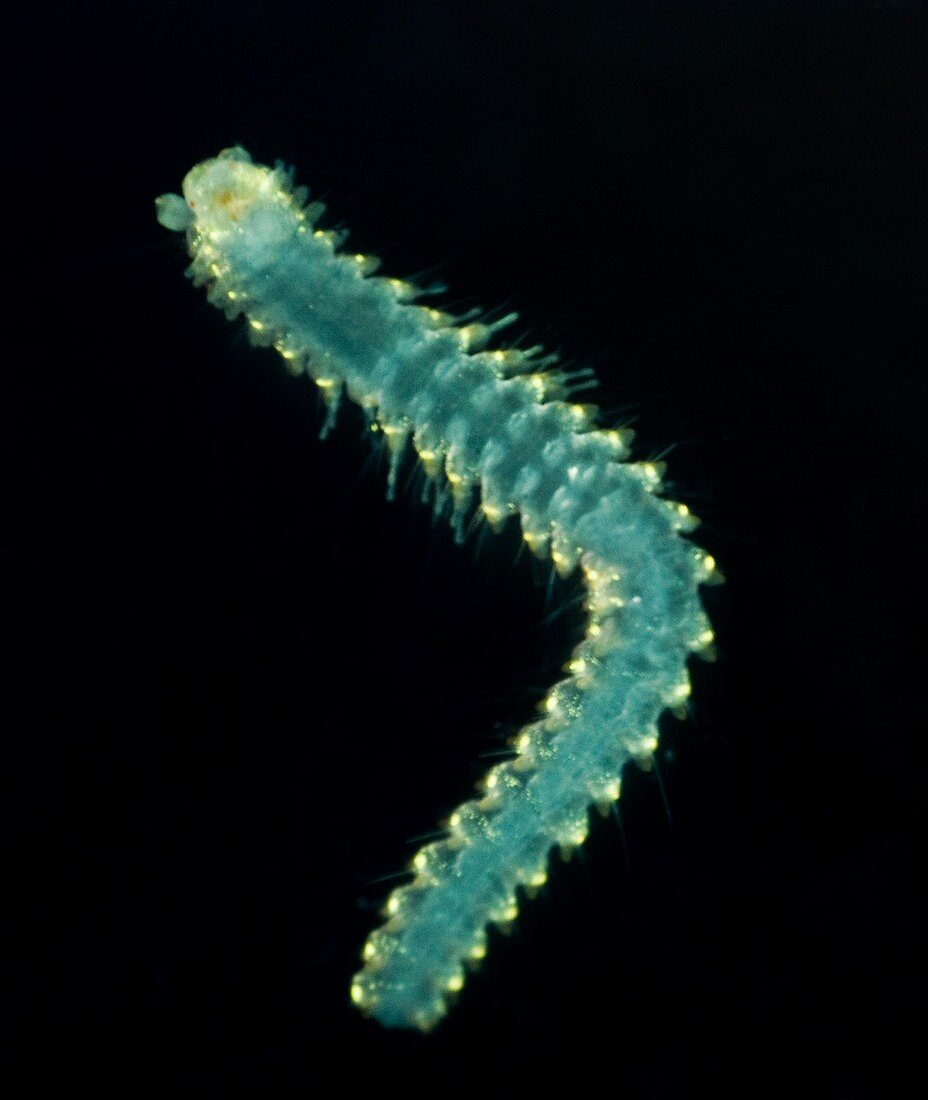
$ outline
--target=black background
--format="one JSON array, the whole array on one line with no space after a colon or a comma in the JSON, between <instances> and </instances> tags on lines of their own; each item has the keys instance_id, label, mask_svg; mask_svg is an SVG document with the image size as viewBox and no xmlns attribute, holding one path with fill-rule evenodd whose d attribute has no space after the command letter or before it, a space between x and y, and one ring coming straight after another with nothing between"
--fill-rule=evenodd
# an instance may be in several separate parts
<instances>
[{"instance_id":1,"label":"black background","mask_svg":"<svg viewBox=\"0 0 928 1100\"><path fill-rule=\"evenodd\" d=\"M5 21L6 299L2 377L3 876L0 1070L27 1093L50 1075L109 1092L284 1095L397 1086L430 1096L474 1076L493 1095L507 1066L527 1092L560 1072L577 1094L595 1079L624 1096L759 1095L774 1079L820 1098L883 1096L916 1036L921 973L913 881L925 783L919 766L925 618L917 528L925 513L925 7L920 3L402 2L24 5ZM266 163L283 157L389 274L443 278L451 305L519 308L518 340L540 340L598 372L607 423L635 423L638 457L667 457L671 492L704 518L698 538L719 560L729 584L707 592L721 659L696 667L693 720L666 724L657 773L628 775L621 821L599 820L582 855L559 869L432 1036L387 1032L356 1014L346 996L359 949L414 842L461 799L557 673L584 624L569 604L577 589L518 555L515 531L457 546L410 487L395 504L384 502L384 470L355 411L321 444L317 398L190 288L181 243L154 223L153 197L178 187L188 167L237 141Z\"/></svg>"}]
</instances>

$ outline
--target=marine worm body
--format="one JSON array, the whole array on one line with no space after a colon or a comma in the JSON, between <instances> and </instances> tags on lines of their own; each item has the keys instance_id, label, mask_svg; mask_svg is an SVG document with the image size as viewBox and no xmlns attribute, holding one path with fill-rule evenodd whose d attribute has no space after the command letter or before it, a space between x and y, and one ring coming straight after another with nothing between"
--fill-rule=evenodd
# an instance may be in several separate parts
<instances>
[{"instance_id":1,"label":"marine worm body","mask_svg":"<svg viewBox=\"0 0 928 1100\"><path fill-rule=\"evenodd\" d=\"M363 407L386 441L391 457L388 491L392 497L404 448L411 441L425 470L449 501L459 536L473 500L493 527L517 515L526 545L565 576L579 568L586 590L587 632L540 706L540 716L514 740L512 757L488 771L480 798L463 803L450 817L444 837L421 848L412 861L412 880L389 895L384 924L372 933L363 950L363 967L350 985L353 1002L385 1025L429 1029L445 1014L449 999L464 983L466 966L486 954L487 924L515 919L520 888L538 887L545 881L551 848L579 846L587 834L589 808L616 800L626 762L647 762L658 744L657 722L664 708L681 706L691 691L686 666L690 652L711 650L712 633L697 590L715 574L712 557L682 536L697 523L686 507L660 497L660 469L651 462L628 462L627 432L597 429L590 408L569 402L572 380L539 351L492 348L494 326L450 316L415 303L422 292L404 281L371 276L377 262L364 255L340 252L338 234L314 227L321 212L283 169L258 166L238 146L194 167L184 180L183 194L158 199L158 219L168 228L186 231L192 263L188 273L231 318L244 313L256 342L273 345L293 370L308 375L326 398L330 423L343 392Z\"/></svg>"}]
</instances>

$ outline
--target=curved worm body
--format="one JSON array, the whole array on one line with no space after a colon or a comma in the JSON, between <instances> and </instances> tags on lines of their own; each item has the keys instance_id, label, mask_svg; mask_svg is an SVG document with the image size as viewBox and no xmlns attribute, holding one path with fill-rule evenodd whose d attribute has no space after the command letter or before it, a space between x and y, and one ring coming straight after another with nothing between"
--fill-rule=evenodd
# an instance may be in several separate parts
<instances>
[{"instance_id":1,"label":"curved worm body","mask_svg":"<svg viewBox=\"0 0 928 1100\"><path fill-rule=\"evenodd\" d=\"M495 326L469 322L415 304L416 288L400 280L371 277L377 262L363 255L338 252L339 236L313 226L320 211L282 168L256 166L242 148L233 148L193 168L183 182L184 197L169 194L158 199L158 218L168 228L187 231L193 279L230 318L244 313L257 343L273 344L293 370L307 374L323 392L332 419L343 392L364 407L388 443L391 459L388 492L393 496L398 465L409 440L440 493L451 498L457 532L473 498L493 527L515 514L528 547L566 575L579 567L586 587L587 633L540 707L541 716L515 739L513 758L490 769L480 798L463 804L450 816L446 837L423 847L412 860L413 880L393 892L386 905L386 922L370 936L351 988L353 1002L387 1026L431 1028L447 1010L448 998L464 985L465 965L485 955L487 924L515 919L519 889L543 884L552 845L579 846L587 834L589 807L619 798L622 771L628 761L646 762L657 748L657 722L664 708L680 706L689 694L688 655L711 649L712 635L697 588L714 577L714 561L681 535L697 524L686 507L659 497L660 471L654 464L627 462L627 432L596 429L589 408L565 401L571 382L539 350L487 349Z\"/></svg>"}]
</instances>

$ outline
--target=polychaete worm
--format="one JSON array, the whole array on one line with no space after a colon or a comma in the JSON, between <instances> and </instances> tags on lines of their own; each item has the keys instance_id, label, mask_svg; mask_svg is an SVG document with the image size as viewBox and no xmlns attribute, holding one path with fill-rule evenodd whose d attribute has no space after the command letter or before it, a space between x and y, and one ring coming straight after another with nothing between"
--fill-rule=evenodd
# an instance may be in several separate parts
<instances>
[{"instance_id":1,"label":"polychaete worm","mask_svg":"<svg viewBox=\"0 0 928 1100\"><path fill-rule=\"evenodd\" d=\"M375 258L341 250L341 235L317 226L322 210L281 164L271 168L255 164L244 149L235 146L195 166L183 180L183 195L165 194L156 201L160 223L187 235L193 280L230 319L244 314L255 342L274 346L292 370L312 379L327 403L326 432L344 393L365 409L389 449L388 495L392 498L403 453L410 442L442 500L448 499L459 540L474 503L494 530L514 515L529 549L566 576L577 571L585 587L586 633L539 707L539 717L515 737L512 756L488 770L480 795L452 812L444 836L421 847L411 862L412 880L391 893L382 923L363 948L363 967L349 986L352 1002L386 1026L431 1028L441 1019L470 966L486 954L488 924L514 921L521 894L545 883L552 847L569 850L585 841L592 804L608 805L618 798L625 764L649 762L658 744L658 721L665 708L679 708L691 693L686 661L693 652L712 653L713 634L699 597L699 585L719 578L712 557L684 536L697 524L687 507L661 497L661 468L654 462L629 461L629 432L598 427L591 407L570 401L578 377L556 369L556 358L540 350L495 346L495 335L514 315L489 324L471 316L455 317L418 303L425 292L404 280L375 276Z\"/></svg>"}]
</instances>

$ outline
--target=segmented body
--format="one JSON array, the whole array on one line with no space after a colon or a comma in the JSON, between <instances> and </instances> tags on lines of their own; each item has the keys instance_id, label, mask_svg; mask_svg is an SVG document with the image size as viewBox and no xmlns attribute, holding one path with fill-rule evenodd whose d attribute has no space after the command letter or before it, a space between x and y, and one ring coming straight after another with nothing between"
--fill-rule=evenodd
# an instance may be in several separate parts
<instances>
[{"instance_id":1,"label":"segmented body","mask_svg":"<svg viewBox=\"0 0 928 1100\"><path fill-rule=\"evenodd\" d=\"M235 147L195 167L184 180L184 196L161 196L158 218L171 229L186 229L193 262L190 272L230 317L244 313L257 342L273 344L291 367L314 380L334 413L342 392L365 408L390 445L390 495L404 447L410 439L427 473L450 493L458 531L474 494L492 526L517 515L527 545L566 575L579 567L586 587L587 628L560 681L544 697L539 720L520 731L512 758L490 769L480 798L465 803L451 815L445 837L421 848L412 862L413 881L393 892L386 905L386 923L372 934L363 951L364 966L351 985L352 1000L385 1025L430 1028L445 1013L449 995L463 987L466 963L485 955L487 924L515 919L519 889L544 883L550 849L582 844L587 832L589 806L619 798L622 769L629 760L646 761L657 747L657 722L664 708L679 706L689 694L687 656L711 646L712 634L697 589L714 575L712 557L681 536L696 524L686 507L660 498L660 472L654 464L628 462L625 433L595 428L587 407L566 403L564 379L538 351L485 350L494 326L464 323L413 303L418 292L404 281L370 277L376 264L363 255L338 253L338 235L313 227L318 213L283 170L254 165L244 150Z\"/></svg>"}]
</instances>

